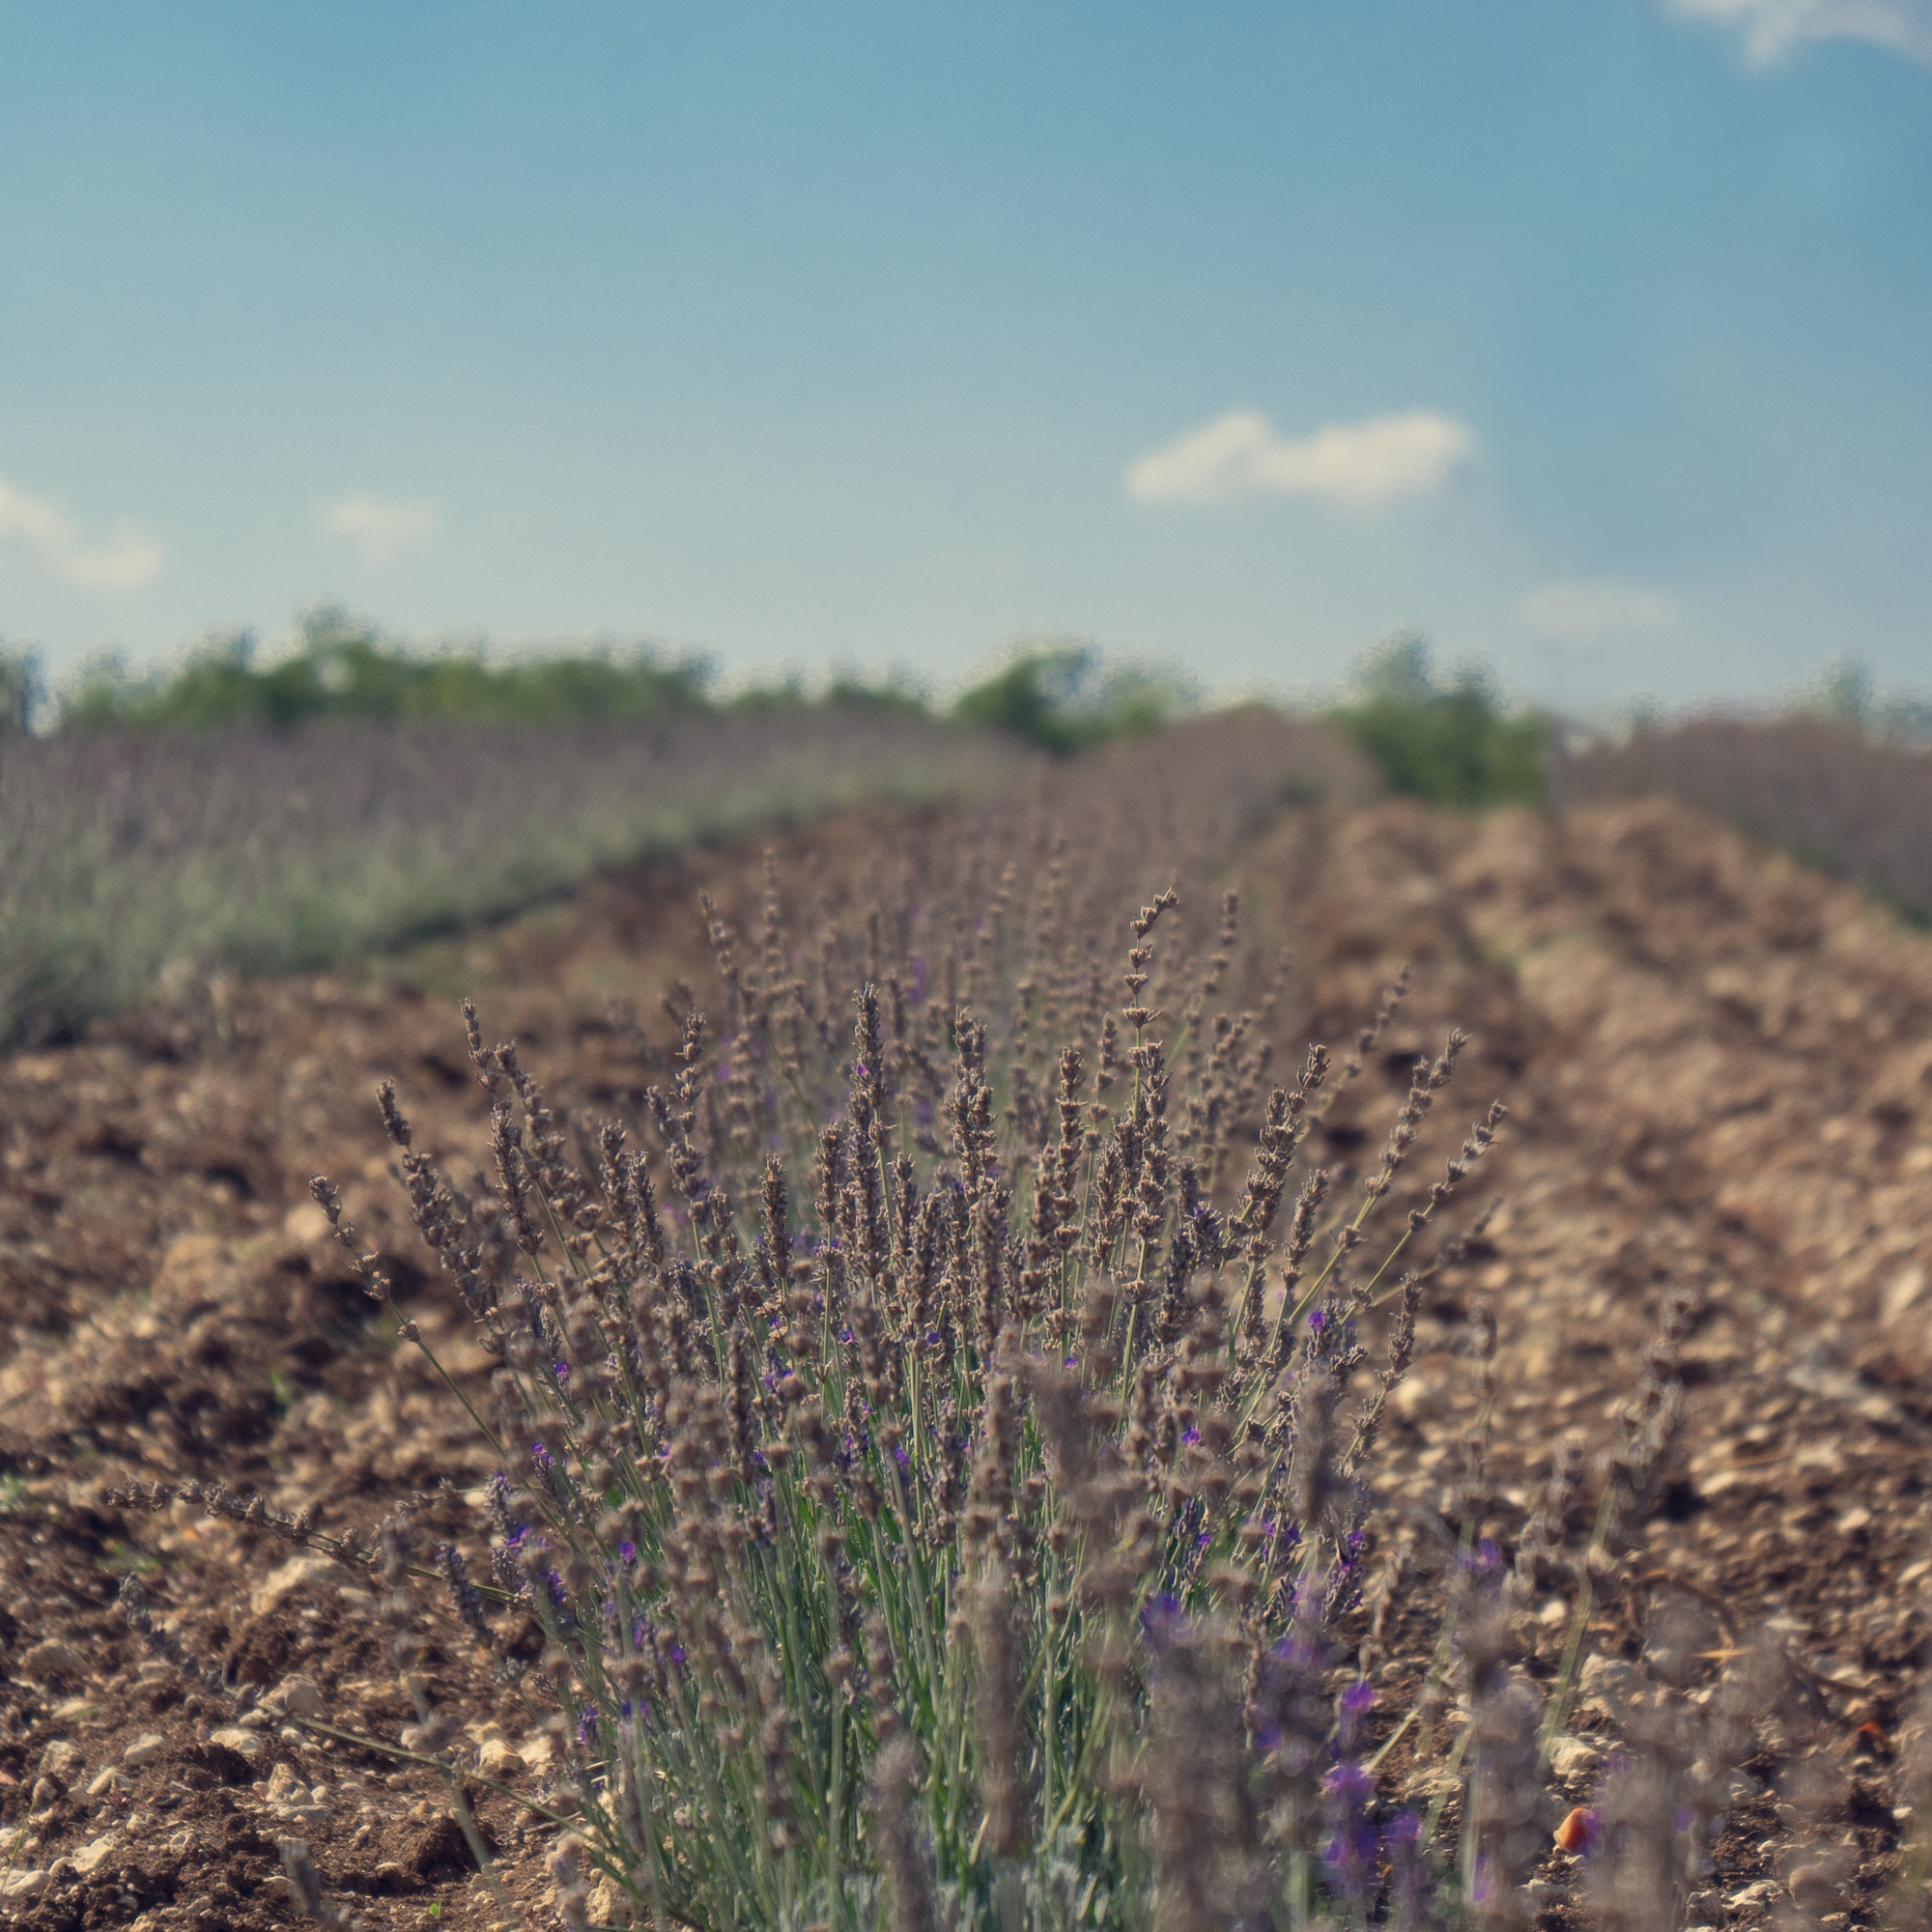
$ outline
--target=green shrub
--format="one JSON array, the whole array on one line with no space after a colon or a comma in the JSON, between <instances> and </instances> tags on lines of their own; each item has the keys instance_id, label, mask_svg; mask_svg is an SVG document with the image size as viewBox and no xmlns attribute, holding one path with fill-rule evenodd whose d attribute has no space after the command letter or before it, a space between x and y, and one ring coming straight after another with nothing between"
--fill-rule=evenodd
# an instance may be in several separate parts
<instances>
[{"instance_id":1,"label":"green shrub","mask_svg":"<svg viewBox=\"0 0 1932 1932\"><path fill-rule=\"evenodd\" d=\"M1190 710L1194 696L1184 678L1134 666L1106 668L1099 652L1090 645L1067 643L1016 652L997 674L965 692L952 708L955 721L975 726L1002 730L1062 756L1119 739L1145 736Z\"/></svg>"},{"instance_id":2,"label":"green shrub","mask_svg":"<svg viewBox=\"0 0 1932 1932\"><path fill-rule=\"evenodd\" d=\"M289 728L324 719L431 719L512 724L577 724L691 717L709 711L710 666L696 657L670 658L647 648L607 649L489 663L480 649L425 655L407 651L336 607L321 607L302 617L298 650L277 665L258 667L254 634L242 632L205 640L175 672L135 679L112 660L93 667L64 705L63 722L78 730Z\"/></svg>"},{"instance_id":3,"label":"green shrub","mask_svg":"<svg viewBox=\"0 0 1932 1932\"><path fill-rule=\"evenodd\" d=\"M1391 791L1450 807L1475 809L1507 804L1541 805L1547 797L1548 778L1548 724L1537 715L1508 713L1489 673L1473 667L1459 670L1445 686L1434 678L1427 642L1406 635L1383 645L1366 664L1355 701L1331 713L1334 721L1381 767Z\"/></svg>"}]
</instances>

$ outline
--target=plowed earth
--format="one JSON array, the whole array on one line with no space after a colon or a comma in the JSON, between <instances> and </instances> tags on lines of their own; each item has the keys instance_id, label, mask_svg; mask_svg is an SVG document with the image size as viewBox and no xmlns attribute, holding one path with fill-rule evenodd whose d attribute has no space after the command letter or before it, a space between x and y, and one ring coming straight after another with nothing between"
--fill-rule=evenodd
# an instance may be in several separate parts
<instances>
[{"instance_id":1,"label":"plowed earth","mask_svg":"<svg viewBox=\"0 0 1932 1932\"><path fill-rule=\"evenodd\" d=\"M1508 1550L1567 1430L1603 1447L1673 1286L1700 1296L1685 1370L1690 1411L1673 1485L1589 1639L1611 1662L1635 1660L1665 1619L1690 1620L1693 1684L1769 1624L1813 1719L1804 1795L1771 1770L1740 1799L1691 1923L1752 1924L1788 1912L1794 1862L1829 1867L1833 1889L1803 1900L1825 1923L1874 1924L1903 1837L1900 1758L1914 1747L1932 1596L1932 948L1850 894L1667 806L1466 820L1386 805L1329 820L1293 816L1252 838L1234 873L1259 890L1293 877L1300 960L1282 1058L1310 1037L1347 1042L1399 961L1414 962L1415 992L1371 1076L1328 1120L1314 1156L1345 1171L1370 1153L1413 1056L1455 1020L1475 1037L1455 1095L1459 1124L1500 1091L1513 1116L1492 1178L1506 1202L1469 1260L1433 1284L1417 1368L1398 1399L1378 1479L1425 1552L1455 1534L1457 1478L1478 1398L1469 1307L1487 1297L1500 1324L1492 1515L1481 1526ZM419 1524L477 1532L463 1498L489 1471L464 1415L353 1282L305 1188L324 1170L458 1378L484 1369L408 1227L371 1099L377 1078L396 1077L424 1147L465 1179L483 1159L486 1104L468 1067L453 999L467 991L575 1116L632 1115L655 1078L610 1007L628 1000L662 1041L661 996L677 980L706 985L696 893L740 904L761 871L757 849L702 855L601 884L562 910L354 977L191 988L71 1048L0 1062L0 1920L39 1928L282 1925L297 1916L276 1846L304 1839L328 1889L374 1926L485 1925L497 1919L434 1772L285 1726L255 1698L300 1677L330 1726L389 1742L415 1717L396 1683L371 1578L179 1505L156 1515L108 1505L114 1484L212 1478L365 1533L401 1495L430 1496ZM541 1748L426 1584L428 1694L524 1759L506 1781L541 1791ZM502 1884L548 1922L543 1832L477 1786ZM243 1693L202 1688L149 1655L114 1606L129 1571L182 1641ZM1440 1608L1418 1590L1396 1607L1381 1709L1401 1712L1435 1643ZM830 829L784 858L801 891L898 836L884 816ZM1576 1797L1613 1747L1621 1711L1605 1689L1574 1718ZM1537 1882L1544 1923L1570 1924L1576 1861L1555 1852ZM1565 1605L1530 1619L1529 1671L1554 1676ZM1396 1751L1385 1772L1426 1793L1432 1772Z\"/></svg>"}]
</instances>

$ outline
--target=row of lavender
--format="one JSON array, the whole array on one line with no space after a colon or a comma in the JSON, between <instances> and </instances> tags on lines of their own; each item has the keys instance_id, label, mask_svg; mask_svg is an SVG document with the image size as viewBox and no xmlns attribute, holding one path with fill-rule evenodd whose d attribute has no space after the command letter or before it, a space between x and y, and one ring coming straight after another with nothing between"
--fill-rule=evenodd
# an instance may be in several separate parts
<instances>
[{"instance_id":1,"label":"row of lavender","mask_svg":"<svg viewBox=\"0 0 1932 1932\"><path fill-rule=\"evenodd\" d=\"M1776 720L1710 718L1633 732L1621 741L1601 741L1555 764L1551 780L1555 803L1564 809L1666 795L1825 872L1861 887L1916 920L1932 919L1932 749L1901 739L1875 738L1852 724L1796 714Z\"/></svg>"},{"instance_id":2,"label":"row of lavender","mask_svg":"<svg viewBox=\"0 0 1932 1932\"><path fill-rule=\"evenodd\" d=\"M595 872L698 840L885 798L970 797L1015 782L1035 760L1009 741L915 719L831 712L801 718L752 718L560 731L437 723L390 725L346 722L297 733L0 736L0 1048L58 1038L149 993L169 970L304 971L504 916L576 885Z\"/></svg>"}]
</instances>

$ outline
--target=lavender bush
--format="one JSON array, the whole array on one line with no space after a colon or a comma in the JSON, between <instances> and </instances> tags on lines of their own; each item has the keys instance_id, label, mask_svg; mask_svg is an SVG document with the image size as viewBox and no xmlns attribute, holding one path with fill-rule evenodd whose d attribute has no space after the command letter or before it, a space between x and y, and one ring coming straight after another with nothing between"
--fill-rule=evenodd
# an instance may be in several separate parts
<instances>
[{"instance_id":1,"label":"lavender bush","mask_svg":"<svg viewBox=\"0 0 1932 1932\"><path fill-rule=\"evenodd\" d=\"M1271 993L1244 1011L1217 1004L1241 952L1238 905L1161 957L1178 903L1162 892L1123 923L1124 957L1103 966L1096 941L1142 828L1127 823L1058 844L1021 812L865 887L866 919L829 934L811 974L797 974L778 879L749 935L712 915L722 1009L685 1017L640 1149L617 1122L569 1133L511 1046L489 1046L471 1009L469 1055L493 1100L490 1193L468 1192L419 1151L392 1089L381 1097L415 1221L497 1358L494 1403L475 1411L499 1462L488 1555L436 1557L479 1642L501 1650L493 1605L509 1601L541 1622L547 1649L521 1683L535 1717L554 1721L575 1829L557 1866L565 1923L610 1913L693 1926L1030 1925L1429 1922L1424 1821L1387 1817L1361 1758L1370 1690L1337 1637L1363 1588L1371 1461L1387 1399L1406 1370L1443 1211L1490 1148L1501 1109L1489 1110L1432 1179L1409 1182L1408 1163L1463 1042L1424 1059L1352 1200L1294 1164L1311 1123L1372 1058L1399 988L1343 1065L1312 1048L1292 1083L1269 1086ZM315 1191L379 1297L389 1292L320 1179ZM1032 881L980 856L1041 847ZM1192 857L1207 871L1222 835L1196 817ZM1477 1819L1484 1872L1513 1849Z\"/></svg>"}]
</instances>

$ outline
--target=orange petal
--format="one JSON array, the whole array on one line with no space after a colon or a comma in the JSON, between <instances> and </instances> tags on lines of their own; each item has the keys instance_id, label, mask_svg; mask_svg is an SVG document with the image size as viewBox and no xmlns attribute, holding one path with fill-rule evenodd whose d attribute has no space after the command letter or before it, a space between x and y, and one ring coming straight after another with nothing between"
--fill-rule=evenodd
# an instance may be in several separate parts
<instances>
[{"instance_id":1,"label":"orange petal","mask_svg":"<svg viewBox=\"0 0 1932 1932\"><path fill-rule=\"evenodd\" d=\"M1592 1819L1588 1806L1576 1806L1566 1815L1553 1834L1556 1846L1567 1852L1577 1852L1588 1842Z\"/></svg>"}]
</instances>

